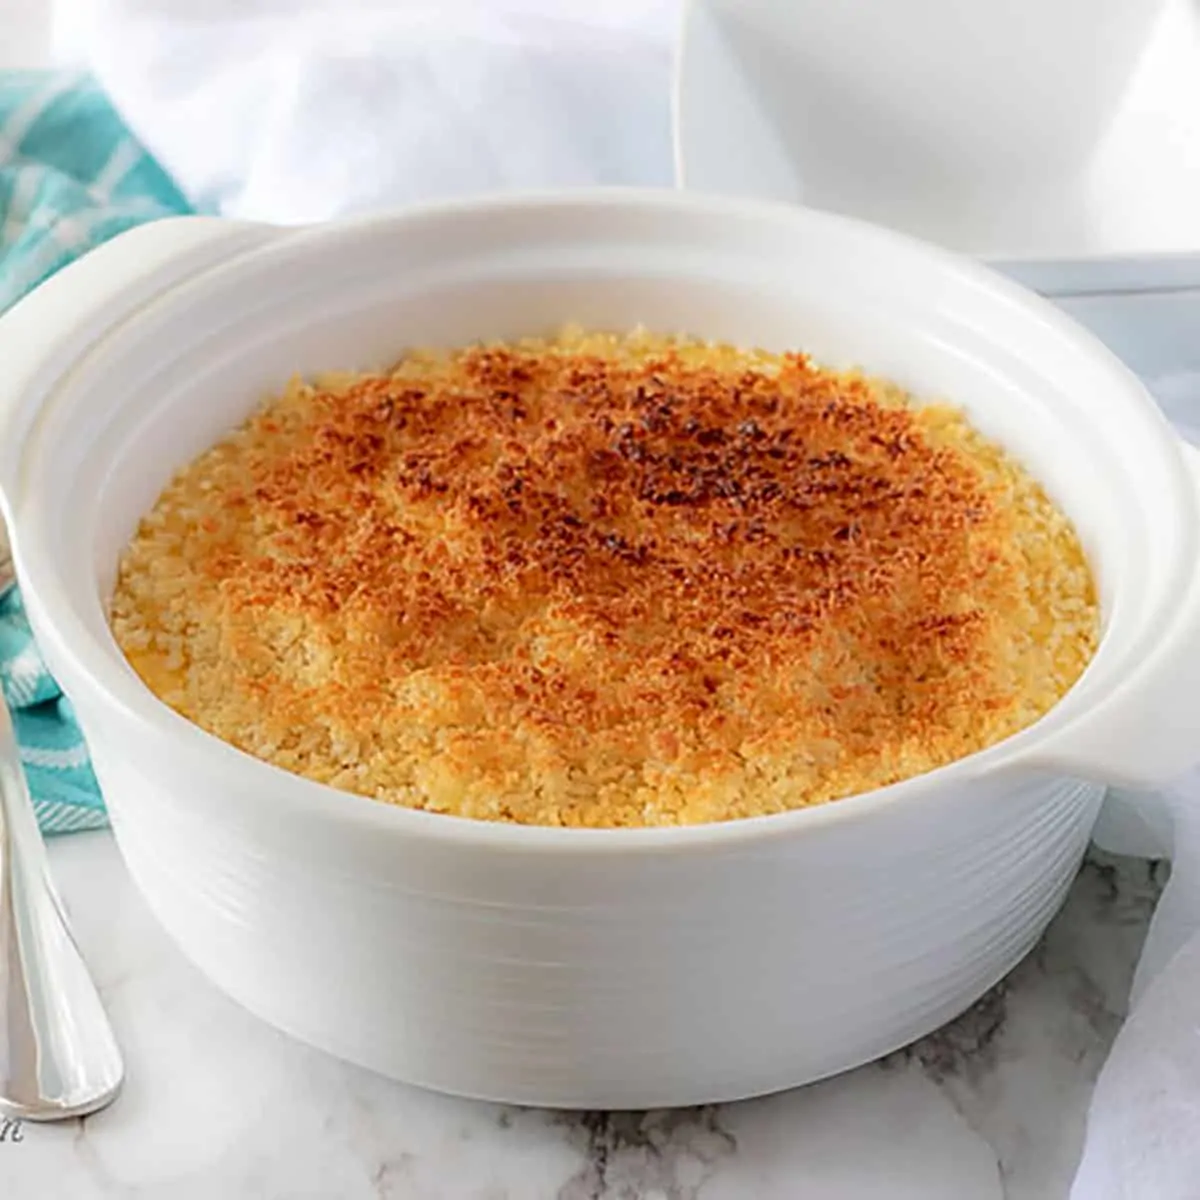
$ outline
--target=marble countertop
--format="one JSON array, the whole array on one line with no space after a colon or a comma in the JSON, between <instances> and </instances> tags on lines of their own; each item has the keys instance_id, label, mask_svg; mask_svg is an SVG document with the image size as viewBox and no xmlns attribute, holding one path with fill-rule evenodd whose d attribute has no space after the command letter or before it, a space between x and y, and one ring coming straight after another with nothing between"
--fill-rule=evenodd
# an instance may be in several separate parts
<instances>
[{"instance_id":1,"label":"marble countertop","mask_svg":"<svg viewBox=\"0 0 1200 1200\"><path fill-rule=\"evenodd\" d=\"M51 844L52 866L82 949L93 967L127 1057L127 1089L112 1109L59 1127L25 1125L0 1139L0 1196L8 1200L259 1200L742 1200L1058 1200L1065 1197L1079 1151L1089 1090L1120 1024L1136 958L1166 869L1146 861L1092 855L1045 939L1011 977L950 1026L882 1062L827 1082L771 1098L710 1108L639 1114L561 1113L517 1109L445 1098L397 1084L293 1042L244 1012L207 983L160 930L131 884L110 835L98 832L59 839Z\"/></svg>"}]
</instances>

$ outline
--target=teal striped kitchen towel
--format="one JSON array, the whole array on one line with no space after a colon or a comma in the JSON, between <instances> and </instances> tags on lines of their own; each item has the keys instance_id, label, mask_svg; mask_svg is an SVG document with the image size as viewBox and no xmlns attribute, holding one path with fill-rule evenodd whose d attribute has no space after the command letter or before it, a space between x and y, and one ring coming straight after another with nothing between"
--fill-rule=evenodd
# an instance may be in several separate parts
<instances>
[{"instance_id":1,"label":"teal striped kitchen towel","mask_svg":"<svg viewBox=\"0 0 1200 1200\"><path fill-rule=\"evenodd\" d=\"M174 183L130 133L101 90L84 74L54 71L0 71L0 312L74 258L130 227L160 217L192 211ZM43 832L56 833L101 827L108 823L86 747L69 703L46 669L30 631L19 592L15 586L0 596L0 689L11 711L24 767Z\"/></svg>"},{"instance_id":2,"label":"teal striped kitchen towel","mask_svg":"<svg viewBox=\"0 0 1200 1200\"><path fill-rule=\"evenodd\" d=\"M46 669L29 629L18 588L12 586L0 599L0 687L11 712L23 766L42 831L54 833L104 827L107 823L103 802L92 771L87 750L68 701Z\"/></svg>"}]
</instances>

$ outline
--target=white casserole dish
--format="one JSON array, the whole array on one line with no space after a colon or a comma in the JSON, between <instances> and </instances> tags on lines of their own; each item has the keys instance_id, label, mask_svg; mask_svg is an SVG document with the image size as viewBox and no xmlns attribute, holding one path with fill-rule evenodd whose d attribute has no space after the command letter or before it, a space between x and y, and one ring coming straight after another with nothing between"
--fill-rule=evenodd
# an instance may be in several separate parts
<instances>
[{"instance_id":1,"label":"white casserole dish","mask_svg":"<svg viewBox=\"0 0 1200 1200\"><path fill-rule=\"evenodd\" d=\"M809 211L672 194L616 193L462 203L292 233L195 217L165 221L127 233L57 275L0 320L0 484L32 624L85 729L128 869L164 925L205 974L253 1012L304 1040L403 1080L476 1097L567 1107L641 1107L723 1100L785 1088L845 1069L901 1046L960 1012L1026 954L1061 901L1085 846L1105 782L1148 787L1200 758L1200 472L1136 379L1100 344L1044 302L979 266L873 227ZM1100 578L1106 626L1100 652L1076 688L1042 722L1007 742L921 778L813 810L714 826L636 831L561 830L484 824L388 807L291 776L213 739L160 704L125 665L104 619L117 554L171 472L223 433L292 371L384 364L406 346L544 331L569 320L621 329L641 324L774 348L805 347L828 363L858 363L920 392L951 397L1027 463L1076 521Z\"/></svg>"}]
</instances>

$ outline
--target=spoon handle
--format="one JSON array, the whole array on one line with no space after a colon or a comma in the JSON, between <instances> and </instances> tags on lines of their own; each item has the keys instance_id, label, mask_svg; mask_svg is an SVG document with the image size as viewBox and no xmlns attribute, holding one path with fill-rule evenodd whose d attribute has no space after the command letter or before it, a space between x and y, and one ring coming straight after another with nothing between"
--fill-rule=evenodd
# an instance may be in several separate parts
<instances>
[{"instance_id":1,"label":"spoon handle","mask_svg":"<svg viewBox=\"0 0 1200 1200\"><path fill-rule=\"evenodd\" d=\"M91 1113L110 1103L119 1091L124 1076L121 1055L93 981L69 931L49 876L46 854L23 771L8 708L0 696L0 1114L28 1120L56 1120Z\"/></svg>"}]
</instances>

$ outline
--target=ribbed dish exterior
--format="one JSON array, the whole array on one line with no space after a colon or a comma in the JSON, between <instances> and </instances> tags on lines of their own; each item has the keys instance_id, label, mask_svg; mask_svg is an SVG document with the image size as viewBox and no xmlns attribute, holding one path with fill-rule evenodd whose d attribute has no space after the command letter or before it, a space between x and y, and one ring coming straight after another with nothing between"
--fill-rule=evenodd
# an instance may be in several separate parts
<instances>
[{"instance_id":1,"label":"ribbed dish exterior","mask_svg":"<svg viewBox=\"0 0 1200 1200\"><path fill-rule=\"evenodd\" d=\"M617 857L514 852L497 858L468 845L434 847L303 820L287 835L257 824L251 798L215 793L205 780L159 777L101 752L97 764L124 859L155 914L202 971L249 1010L307 1042L406 1081L473 1097L559 1107L639 1108L727 1100L802 1084L876 1058L928 1032L963 1010L1028 952L1059 905L1085 847L1101 789L1067 780L1032 780L1006 788L989 785L899 803L863 822L835 824L794 837L692 856L665 850Z\"/></svg>"}]
</instances>

